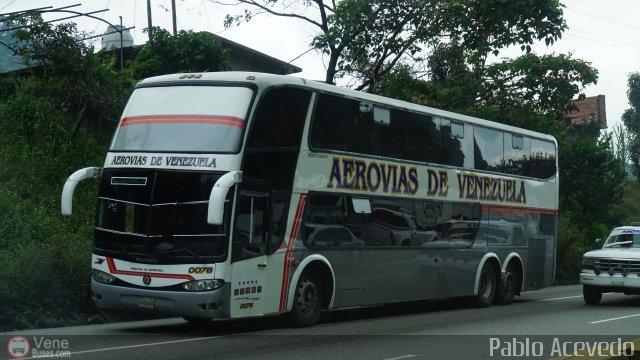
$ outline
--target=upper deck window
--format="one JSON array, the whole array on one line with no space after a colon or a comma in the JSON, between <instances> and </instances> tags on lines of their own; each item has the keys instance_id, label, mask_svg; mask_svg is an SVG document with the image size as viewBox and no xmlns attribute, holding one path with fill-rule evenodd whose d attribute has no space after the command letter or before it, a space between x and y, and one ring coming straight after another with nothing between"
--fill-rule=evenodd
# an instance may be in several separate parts
<instances>
[{"instance_id":1,"label":"upper deck window","mask_svg":"<svg viewBox=\"0 0 640 360\"><path fill-rule=\"evenodd\" d=\"M233 153L239 151L248 110L253 94L252 90L246 87L216 86L161 86L137 88L133 93L124 112L111 146L111 151L159 151L221 153Z\"/></svg>"}]
</instances>

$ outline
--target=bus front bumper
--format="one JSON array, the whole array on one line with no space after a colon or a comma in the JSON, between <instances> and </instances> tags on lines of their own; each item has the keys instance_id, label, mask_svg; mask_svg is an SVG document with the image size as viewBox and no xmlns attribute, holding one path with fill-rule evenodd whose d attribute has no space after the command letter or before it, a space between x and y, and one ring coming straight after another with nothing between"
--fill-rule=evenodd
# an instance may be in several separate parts
<instances>
[{"instance_id":1,"label":"bus front bumper","mask_svg":"<svg viewBox=\"0 0 640 360\"><path fill-rule=\"evenodd\" d=\"M204 292L195 292L165 291L158 289L147 289L131 288L106 284L91 280L92 297L96 305L100 308L133 312L153 313L191 317L222 319L229 318L229 311L230 287L228 283L216 290Z\"/></svg>"}]
</instances>

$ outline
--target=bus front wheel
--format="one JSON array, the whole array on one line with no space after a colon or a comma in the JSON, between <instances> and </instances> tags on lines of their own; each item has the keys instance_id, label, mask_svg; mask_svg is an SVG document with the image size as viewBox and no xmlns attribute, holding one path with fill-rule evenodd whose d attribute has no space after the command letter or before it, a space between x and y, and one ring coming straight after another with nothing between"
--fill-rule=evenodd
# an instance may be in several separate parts
<instances>
[{"instance_id":1,"label":"bus front wheel","mask_svg":"<svg viewBox=\"0 0 640 360\"><path fill-rule=\"evenodd\" d=\"M319 275L312 271L306 271L300 276L295 290L294 297L293 307L290 315L292 323L296 326L301 327L306 327L311 326L318 322L321 316L323 304L322 302L323 296L323 286Z\"/></svg>"},{"instance_id":2,"label":"bus front wheel","mask_svg":"<svg viewBox=\"0 0 640 360\"><path fill-rule=\"evenodd\" d=\"M479 307L486 307L490 306L494 299L496 293L497 283L496 277L496 273L493 268L489 263L485 263L482 268L480 275L479 283L478 288L478 292L475 298L476 305Z\"/></svg>"}]
</instances>

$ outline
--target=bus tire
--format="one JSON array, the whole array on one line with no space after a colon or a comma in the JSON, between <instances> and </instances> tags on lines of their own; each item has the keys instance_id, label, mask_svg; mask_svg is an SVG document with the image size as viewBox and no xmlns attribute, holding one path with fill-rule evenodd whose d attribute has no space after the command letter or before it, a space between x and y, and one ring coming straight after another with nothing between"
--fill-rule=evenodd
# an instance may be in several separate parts
<instances>
[{"instance_id":1,"label":"bus tire","mask_svg":"<svg viewBox=\"0 0 640 360\"><path fill-rule=\"evenodd\" d=\"M298 281L294 294L293 306L290 315L291 322L297 327L307 327L312 326L318 322L321 316L323 307L324 291L323 284L319 275L313 271L304 271Z\"/></svg>"},{"instance_id":2,"label":"bus tire","mask_svg":"<svg viewBox=\"0 0 640 360\"><path fill-rule=\"evenodd\" d=\"M597 305L600 303L602 296L602 291L596 287L589 285L583 285L583 296L584 300L587 305Z\"/></svg>"},{"instance_id":3,"label":"bus tire","mask_svg":"<svg viewBox=\"0 0 640 360\"><path fill-rule=\"evenodd\" d=\"M499 305L507 305L512 303L515 295L518 284L518 275L517 271L513 262L511 261L505 270L504 278L500 281L497 282L497 287L495 297L495 303Z\"/></svg>"},{"instance_id":4,"label":"bus tire","mask_svg":"<svg viewBox=\"0 0 640 360\"><path fill-rule=\"evenodd\" d=\"M494 299L496 293L497 283L497 277L492 265L486 261L481 270L480 275L478 287L478 292L475 298L476 306L481 307L487 307L491 305Z\"/></svg>"}]
</instances>

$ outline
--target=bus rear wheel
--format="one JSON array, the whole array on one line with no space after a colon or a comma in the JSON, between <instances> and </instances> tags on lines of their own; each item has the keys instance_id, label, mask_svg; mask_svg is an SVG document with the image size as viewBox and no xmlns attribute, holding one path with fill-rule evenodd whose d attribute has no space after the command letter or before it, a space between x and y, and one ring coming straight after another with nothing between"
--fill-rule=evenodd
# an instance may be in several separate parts
<instances>
[{"instance_id":1,"label":"bus rear wheel","mask_svg":"<svg viewBox=\"0 0 640 360\"><path fill-rule=\"evenodd\" d=\"M305 271L299 278L294 295L293 307L290 316L293 325L299 327L305 327L312 326L319 321L322 313L324 293L323 285L319 275L312 271Z\"/></svg>"},{"instance_id":2,"label":"bus rear wheel","mask_svg":"<svg viewBox=\"0 0 640 360\"><path fill-rule=\"evenodd\" d=\"M514 264L510 263L507 267L505 271L504 278L498 282L498 285L495 296L495 303L501 305L507 305L512 303L515 295L518 284L518 274Z\"/></svg>"},{"instance_id":3,"label":"bus rear wheel","mask_svg":"<svg viewBox=\"0 0 640 360\"><path fill-rule=\"evenodd\" d=\"M478 307L486 307L490 306L494 299L496 293L497 283L496 277L496 273L493 268L489 263L485 263L481 270L477 295L475 297L475 302Z\"/></svg>"}]
</instances>

